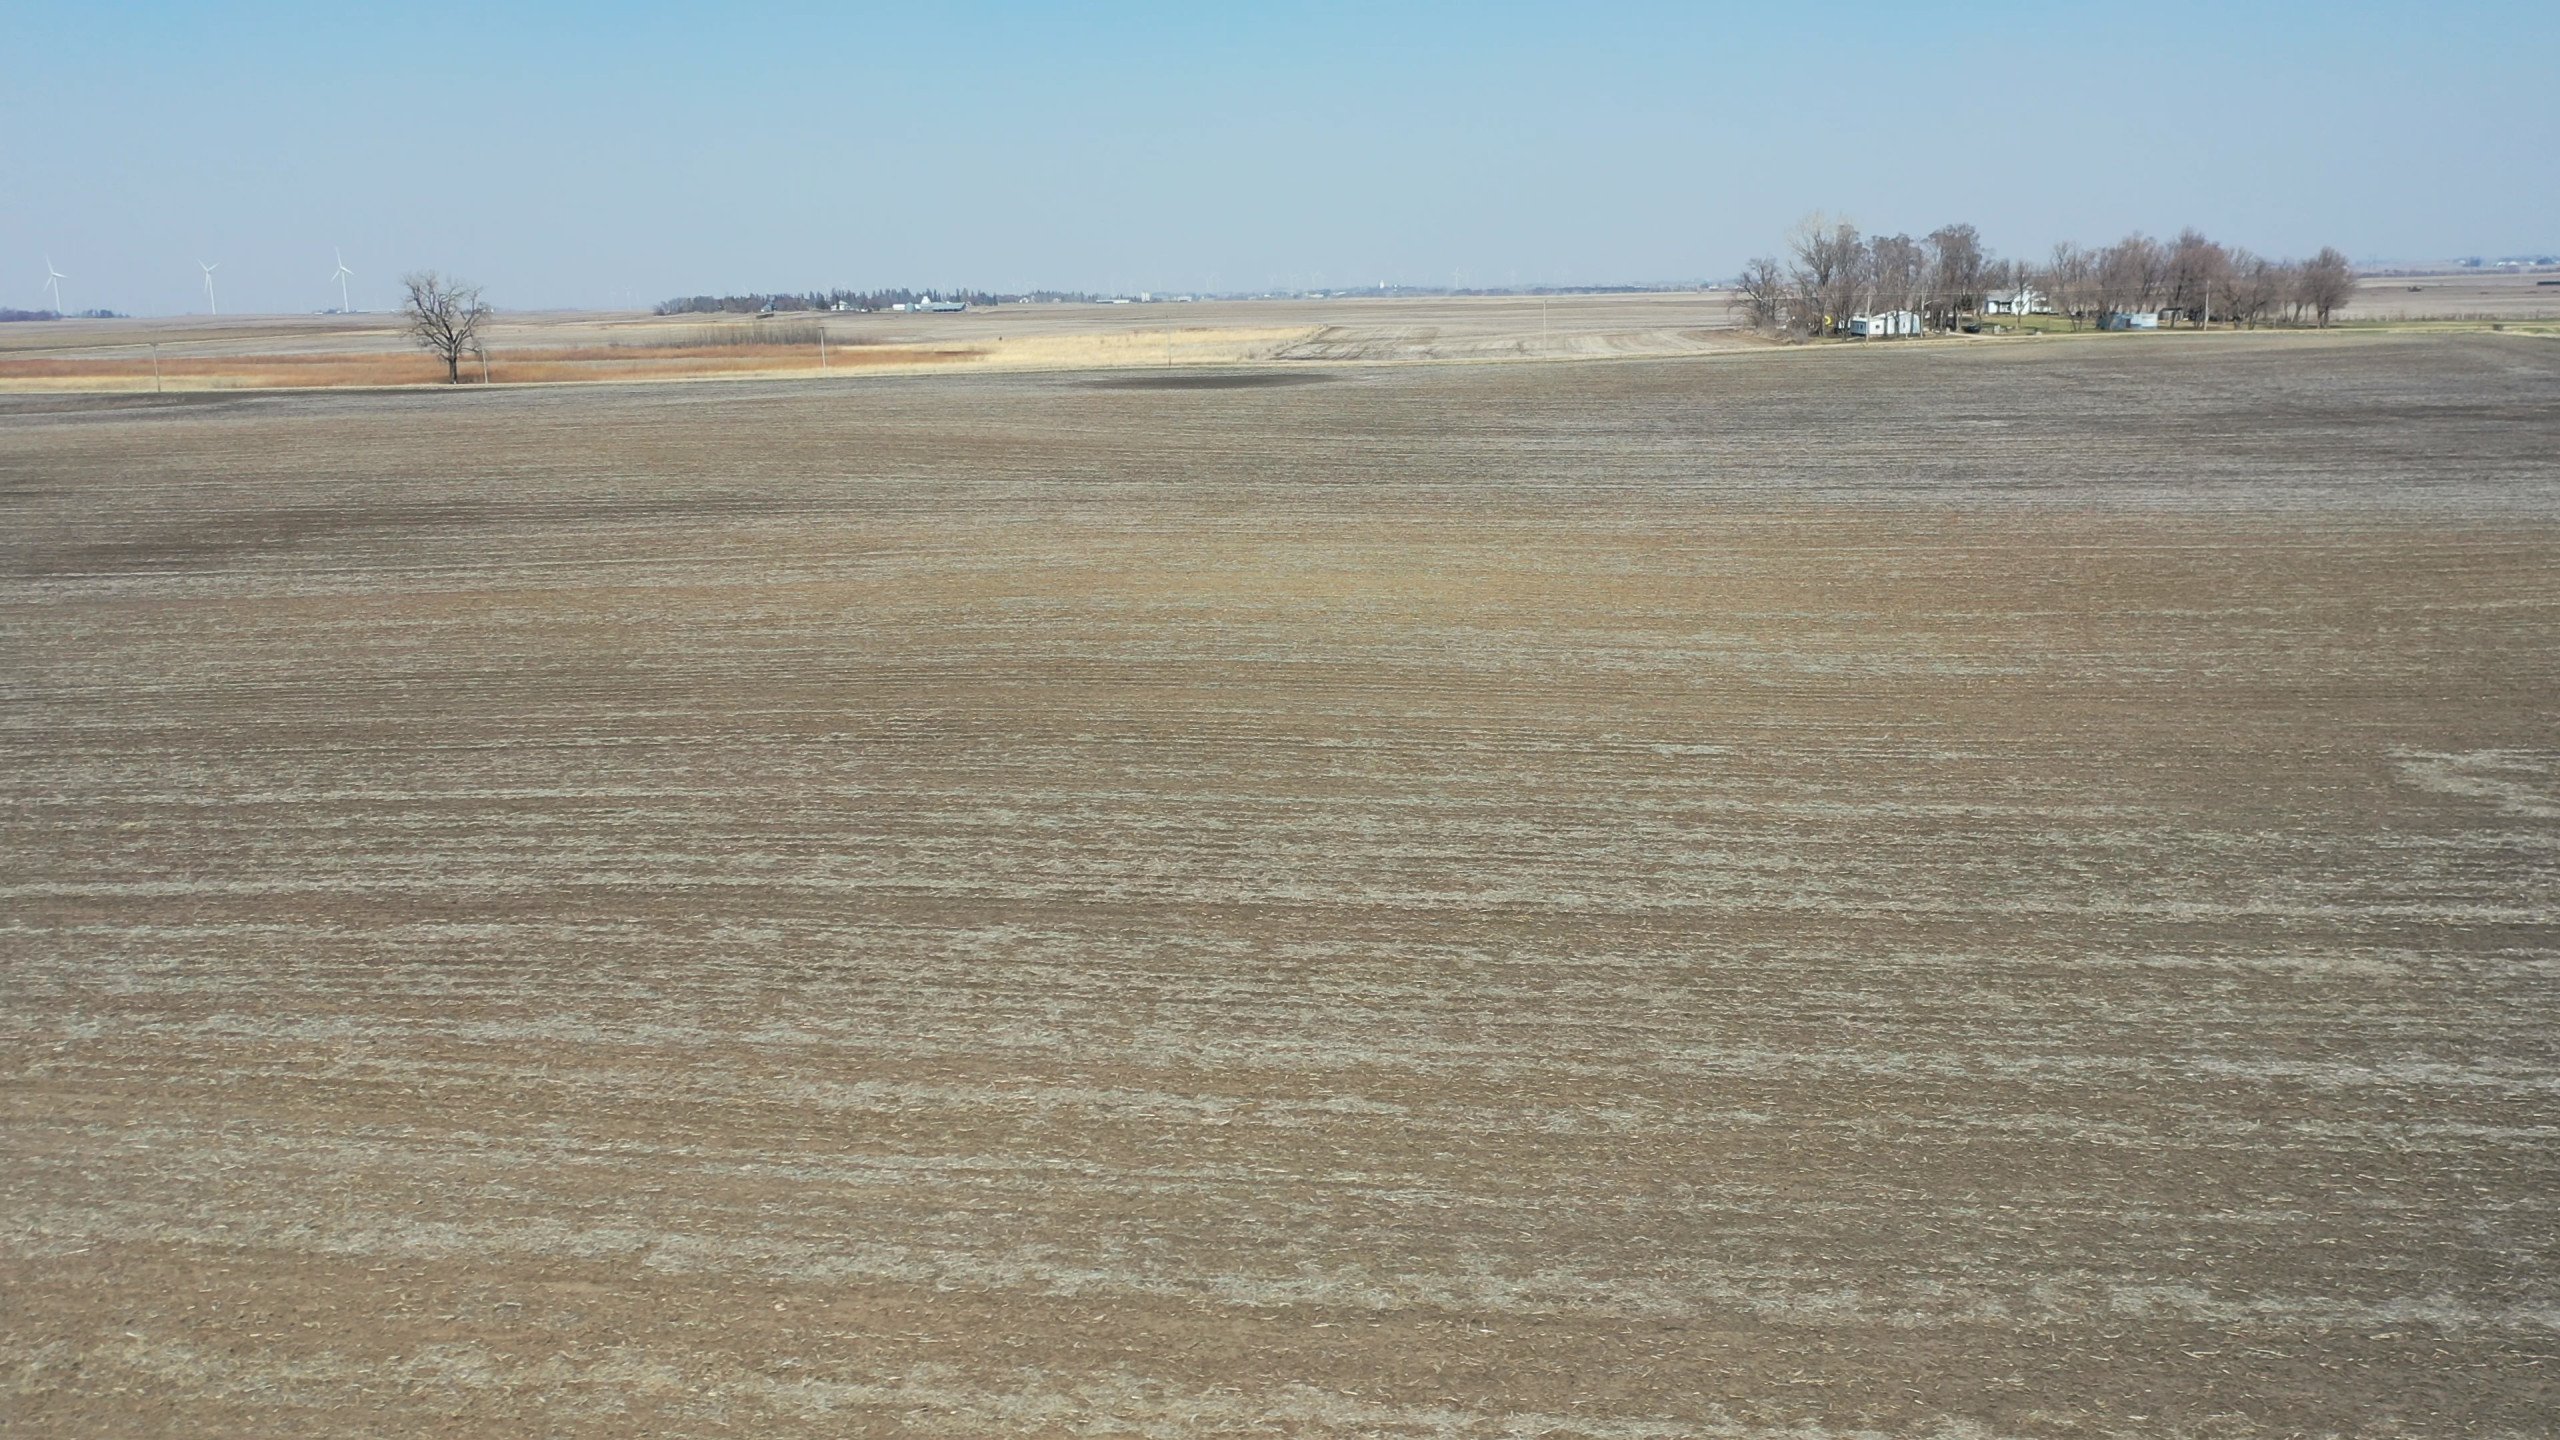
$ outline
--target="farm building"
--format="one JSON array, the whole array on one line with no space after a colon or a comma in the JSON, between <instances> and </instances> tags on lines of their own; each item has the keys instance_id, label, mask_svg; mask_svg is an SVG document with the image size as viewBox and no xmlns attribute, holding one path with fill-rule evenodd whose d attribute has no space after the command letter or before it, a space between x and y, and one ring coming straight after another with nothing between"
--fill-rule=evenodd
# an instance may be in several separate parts
<instances>
[{"instance_id":1,"label":"farm building","mask_svg":"<svg viewBox=\"0 0 2560 1440\"><path fill-rule=\"evenodd\" d=\"M2053 314L2051 305L2043 293L2032 288L2023 287L2007 295L1991 295L1984 297L1981 310L1982 314Z\"/></svg>"},{"instance_id":2,"label":"farm building","mask_svg":"<svg viewBox=\"0 0 2560 1440\"><path fill-rule=\"evenodd\" d=\"M1854 336L1869 337L1914 336L1921 334L1923 329L1922 318L1914 311L1896 310L1870 315L1855 316L1848 322L1848 333Z\"/></svg>"},{"instance_id":3,"label":"farm building","mask_svg":"<svg viewBox=\"0 0 2560 1440\"><path fill-rule=\"evenodd\" d=\"M2160 328L2159 313L2154 311L2117 312L2111 311L2101 316L2100 325L2101 330L2155 330Z\"/></svg>"}]
</instances>

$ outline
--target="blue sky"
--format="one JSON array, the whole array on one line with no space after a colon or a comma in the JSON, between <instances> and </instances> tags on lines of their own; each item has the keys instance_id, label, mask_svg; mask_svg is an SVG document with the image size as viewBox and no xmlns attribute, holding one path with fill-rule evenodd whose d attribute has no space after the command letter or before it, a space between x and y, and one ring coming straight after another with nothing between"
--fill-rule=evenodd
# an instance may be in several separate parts
<instances>
[{"instance_id":1,"label":"blue sky","mask_svg":"<svg viewBox=\"0 0 2560 1440\"><path fill-rule=\"evenodd\" d=\"M2362 259L2560 249L2560 19L2546 4L1714 5L1699 4L692 6L45 5L0 1L0 305L38 306L49 252L71 305L163 314L203 308L197 260L219 261L224 311L309 310L333 303L331 246L344 247L360 307L384 307L399 271L430 265L481 281L501 306L641 304L676 294L841 284L1150 289L1653 280L1725 276L1815 208L1888 232L1970 219L2003 254L2188 226L2277 255L2335 244Z\"/></svg>"}]
</instances>

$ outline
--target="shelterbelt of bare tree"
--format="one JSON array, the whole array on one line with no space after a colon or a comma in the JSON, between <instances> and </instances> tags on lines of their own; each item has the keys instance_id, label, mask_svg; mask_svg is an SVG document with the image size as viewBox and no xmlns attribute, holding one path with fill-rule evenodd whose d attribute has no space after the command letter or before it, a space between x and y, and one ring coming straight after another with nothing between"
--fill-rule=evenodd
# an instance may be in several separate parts
<instances>
[{"instance_id":1,"label":"shelterbelt of bare tree","mask_svg":"<svg viewBox=\"0 0 2560 1440\"><path fill-rule=\"evenodd\" d=\"M1785 255L1754 258L1735 281L1736 306L1754 328L1812 336L1857 333L1852 322L1871 316L1902 317L1911 328L1949 330L1991 313L2044 313L2067 317L2076 328L2114 316L2148 315L2158 324L2257 326L2330 322L2352 295L2356 278L2347 257L2331 246L2307 261L2275 260L2217 242L2190 227L2169 243L2136 232L2105 248L2058 242L2042 263L1994 258L1971 224L1950 224L1916 240L1907 234L1866 237L1848 220L1816 214L1801 220L1785 239Z\"/></svg>"}]
</instances>

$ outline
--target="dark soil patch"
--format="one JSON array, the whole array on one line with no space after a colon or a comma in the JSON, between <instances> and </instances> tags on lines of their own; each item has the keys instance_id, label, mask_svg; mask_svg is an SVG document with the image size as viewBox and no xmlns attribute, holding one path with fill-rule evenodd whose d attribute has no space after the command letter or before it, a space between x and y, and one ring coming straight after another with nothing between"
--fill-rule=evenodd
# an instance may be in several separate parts
<instances>
[{"instance_id":1,"label":"dark soil patch","mask_svg":"<svg viewBox=\"0 0 2560 1440\"><path fill-rule=\"evenodd\" d=\"M1122 390L1222 390L1267 388L1331 382L1335 377L1322 373L1251 371L1247 372L1184 372L1114 376L1085 381L1082 388Z\"/></svg>"}]
</instances>

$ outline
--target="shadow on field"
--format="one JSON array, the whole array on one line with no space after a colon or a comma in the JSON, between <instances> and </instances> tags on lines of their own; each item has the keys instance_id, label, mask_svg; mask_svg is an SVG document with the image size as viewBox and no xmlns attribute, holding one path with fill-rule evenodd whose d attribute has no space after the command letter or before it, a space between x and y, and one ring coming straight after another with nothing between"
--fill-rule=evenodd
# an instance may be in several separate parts
<instances>
[{"instance_id":1,"label":"shadow on field","mask_svg":"<svg viewBox=\"0 0 2560 1440\"><path fill-rule=\"evenodd\" d=\"M1252 371L1234 372L1150 374L1104 377L1083 382L1079 388L1125 390L1219 390L1264 388L1329 382L1336 377L1321 373Z\"/></svg>"},{"instance_id":2,"label":"shadow on field","mask_svg":"<svg viewBox=\"0 0 2560 1440\"><path fill-rule=\"evenodd\" d=\"M35 391L0 395L0 416L73 414L110 411L196 408L244 402L272 402L286 397L227 391L131 392L49 392Z\"/></svg>"}]
</instances>

